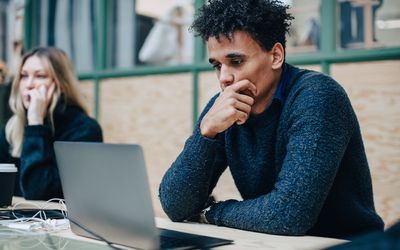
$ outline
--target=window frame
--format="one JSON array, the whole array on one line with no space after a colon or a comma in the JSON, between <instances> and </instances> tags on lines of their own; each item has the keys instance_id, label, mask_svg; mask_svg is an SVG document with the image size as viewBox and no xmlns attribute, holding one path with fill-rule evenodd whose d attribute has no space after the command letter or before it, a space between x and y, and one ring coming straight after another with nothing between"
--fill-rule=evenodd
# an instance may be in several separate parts
<instances>
[{"instance_id":1,"label":"window frame","mask_svg":"<svg viewBox=\"0 0 400 250\"><path fill-rule=\"evenodd\" d=\"M201 72L212 71L212 67L205 61L205 45L198 36L195 38L194 55L194 60L192 64L179 65L151 66L137 66L129 70L111 69L107 69L106 64L107 32L107 12L108 0L96 0L100 2L96 10L96 34L99 38L96 45L97 51L95 58L95 69L93 72L81 73L78 76L79 80L90 80L94 81L94 117L99 120L100 112L100 85L102 80L110 78L136 77L150 75L167 74L188 73L192 73L192 121L193 127L196 122L199 114L199 75ZM321 0L321 43L320 50L310 53L293 54L286 57L287 62L296 65L321 65L322 71L330 75L330 64L342 63L359 62L385 60L400 60L400 47L378 48L350 50L343 50L337 49L337 1ZM26 0L24 39L24 47L28 49L31 48L32 43L31 39L32 33L31 21L33 17L32 6L32 0ZM204 0L195 0L195 10L199 9L204 4Z\"/></svg>"}]
</instances>

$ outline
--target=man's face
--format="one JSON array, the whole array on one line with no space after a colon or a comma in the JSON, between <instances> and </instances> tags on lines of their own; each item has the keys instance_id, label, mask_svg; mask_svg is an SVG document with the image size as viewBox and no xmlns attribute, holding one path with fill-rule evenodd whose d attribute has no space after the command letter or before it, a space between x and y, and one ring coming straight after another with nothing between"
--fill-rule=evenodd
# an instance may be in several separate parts
<instances>
[{"instance_id":1,"label":"man's face","mask_svg":"<svg viewBox=\"0 0 400 250\"><path fill-rule=\"evenodd\" d=\"M280 75L280 70L274 70L272 66L274 58L272 51L266 52L261 47L247 32L241 31L237 31L233 33L231 40L224 36L220 36L218 41L215 37L210 37L208 40L209 61L213 66L216 71L222 92L228 86L242 80L248 80L256 86L257 90L257 94L251 113L259 113L263 111L269 103L275 91ZM248 91L243 91L243 93L255 97Z\"/></svg>"}]
</instances>

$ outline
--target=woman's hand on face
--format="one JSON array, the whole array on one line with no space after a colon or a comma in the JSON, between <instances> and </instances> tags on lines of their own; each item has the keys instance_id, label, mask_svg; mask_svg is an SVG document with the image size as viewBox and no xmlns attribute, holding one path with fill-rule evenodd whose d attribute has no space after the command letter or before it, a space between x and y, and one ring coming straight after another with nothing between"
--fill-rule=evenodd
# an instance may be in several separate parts
<instances>
[{"instance_id":1,"label":"woman's hand on face","mask_svg":"<svg viewBox=\"0 0 400 250\"><path fill-rule=\"evenodd\" d=\"M254 103L254 99L257 94L256 86L251 82L247 80L241 80L225 88L220 94L213 105L203 119L200 125L201 134L206 137L213 138L219 133L223 132L235 123L241 125L246 122L250 114L252 106Z\"/></svg>"},{"instance_id":2,"label":"woman's hand on face","mask_svg":"<svg viewBox=\"0 0 400 250\"><path fill-rule=\"evenodd\" d=\"M44 125L44 118L46 117L47 111L52 99L55 89L55 83L53 83L48 87L44 86L46 85L41 85L37 88L35 88L29 91L30 104L27 111L27 115L28 125Z\"/></svg>"}]
</instances>

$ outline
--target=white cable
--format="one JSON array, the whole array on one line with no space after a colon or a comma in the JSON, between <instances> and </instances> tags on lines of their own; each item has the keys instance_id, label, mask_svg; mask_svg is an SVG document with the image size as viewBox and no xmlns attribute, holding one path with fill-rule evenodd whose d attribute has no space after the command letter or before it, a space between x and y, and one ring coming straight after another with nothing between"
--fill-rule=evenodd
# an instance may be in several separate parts
<instances>
[{"instance_id":1,"label":"white cable","mask_svg":"<svg viewBox=\"0 0 400 250\"><path fill-rule=\"evenodd\" d=\"M16 219L10 220L0 221L0 225L6 226L12 229L23 230L34 232L44 231L45 232L55 232L67 229L70 227L69 221L67 218L66 206L63 199L54 198L47 201L43 206L39 206L38 204L33 202L23 201L17 203L13 205L11 211L13 215ZM58 203L61 208L59 209L64 218L62 219L49 219L47 215L45 210L55 205L50 203L58 201ZM30 217L19 217L15 212L19 209L31 209L32 206L39 211ZM24 208L18 208L19 206ZM0 233L1 236L1 230Z\"/></svg>"}]
</instances>

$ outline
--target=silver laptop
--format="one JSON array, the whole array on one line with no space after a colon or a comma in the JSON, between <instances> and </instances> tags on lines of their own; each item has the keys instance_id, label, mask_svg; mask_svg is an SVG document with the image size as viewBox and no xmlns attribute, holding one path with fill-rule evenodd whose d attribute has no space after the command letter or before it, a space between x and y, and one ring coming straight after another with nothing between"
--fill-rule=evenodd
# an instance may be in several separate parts
<instances>
[{"instance_id":1,"label":"silver laptop","mask_svg":"<svg viewBox=\"0 0 400 250\"><path fill-rule=\"evenodd\" d=\"M204 249L232 243L232 241L223 239L203 236L156 228L150 190L147 175L143 152L142 148L138 145L128 144L113 144L82 142L55 142L54 147L64 195L71 223L71 230L78 235L99 239L108 242L143 249L173 248L186 249Z\"/></svg>"}]
</instances>

